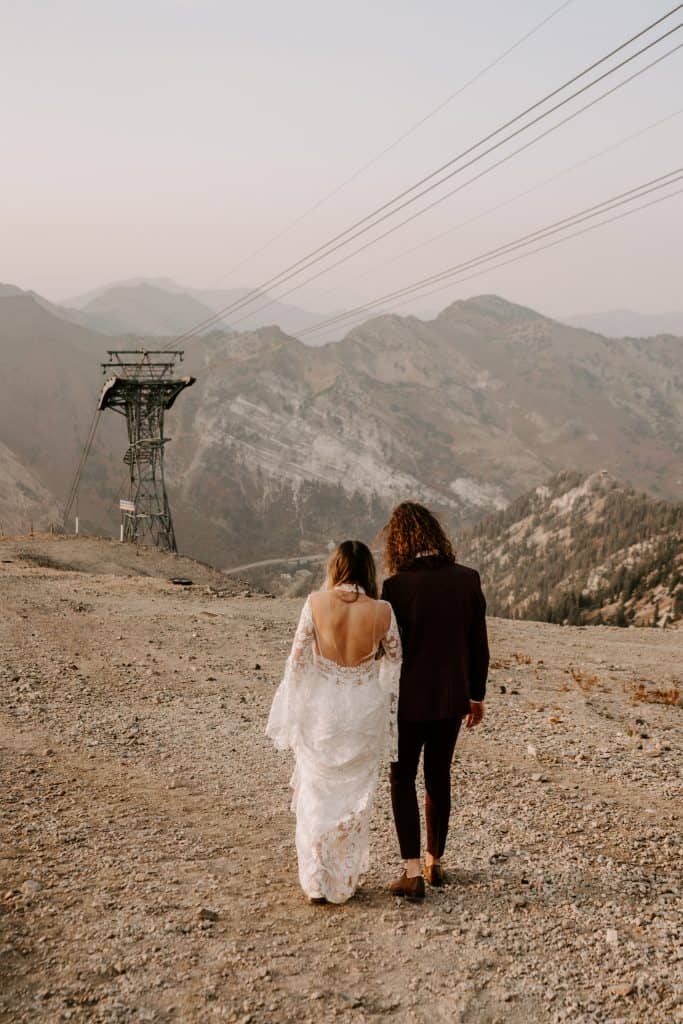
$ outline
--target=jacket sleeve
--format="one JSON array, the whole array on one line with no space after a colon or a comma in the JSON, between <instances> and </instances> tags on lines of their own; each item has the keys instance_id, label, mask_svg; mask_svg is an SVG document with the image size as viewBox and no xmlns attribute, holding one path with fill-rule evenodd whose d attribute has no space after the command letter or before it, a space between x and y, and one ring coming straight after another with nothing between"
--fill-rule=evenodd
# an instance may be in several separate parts
<instances>
[{"instance_id":1,"label":"jacket sleeve","mask_svg":"<svg viewBox=\"0 0 683 1024\"><path fill-rule=\"evenodd\" d=\"M486 686L489 664L489 650L486 621L486 603L482 588L479 574L475 572L474 596L473 594L474 606L472 620L468 638L469 644L469 655L470 677L469 681L470 699L477 701L483 701L486 693Z\"/></svg>"},{"instance_id":2,"label":"jacket sleeve","mask_svg":"<svg viewBox=\"0 0 683 1024\"><path fill-rule=\"evenodd\" d=\"M402 646L400 636L393 609L391 609L390 618L390 626L381 642L381 656L379 671L379 685L386 695L388 704L388 752L389 760L393 762L398 761L398 723L397 718L399 689L402 660Z\"/></svg>"}]
</instances>

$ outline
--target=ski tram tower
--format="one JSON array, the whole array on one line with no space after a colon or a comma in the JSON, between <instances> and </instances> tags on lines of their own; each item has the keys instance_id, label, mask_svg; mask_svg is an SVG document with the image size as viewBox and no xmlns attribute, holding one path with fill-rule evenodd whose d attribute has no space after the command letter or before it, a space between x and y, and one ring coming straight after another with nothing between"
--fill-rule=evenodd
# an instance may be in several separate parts
<instances>
[{"instance_id":1,"label":"ski tram tower","mask_svg":"<svg viewBox=\"0 0 683 1024\"><path fill-rule=\"evenodd\" d=\"M109 350L109 361L102 364L103 372L109 374L101 392L98 410L112 409L126 417L129 445L123 460L129 468L129 498L120 501L122 519L121 540L137 544L148 543L160 549L176 552L177 547L164 476L164 448L170 439L164 436L164 415L184 389L194 384L196 378L175 376L175 370L184 357L182 352L170 350Z\"/></svg>"}]
</instances>

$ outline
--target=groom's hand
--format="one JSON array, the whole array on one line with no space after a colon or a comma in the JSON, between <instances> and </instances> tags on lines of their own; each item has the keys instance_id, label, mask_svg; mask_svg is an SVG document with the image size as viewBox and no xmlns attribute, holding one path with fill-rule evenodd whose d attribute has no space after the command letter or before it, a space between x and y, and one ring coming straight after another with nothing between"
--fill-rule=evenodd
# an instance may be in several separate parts
<instances>
[{"instance_id":1,"label":"groom's hand","mask_svg":"<svg viewBox=\"0 0 683 1024\"><path fill-rule=\"evenodd\" d=\"M466 725L468 729L470 729L480 724L483 719L485 710L485 706L483 701L479 702L470 700L470 710L466 720Z\"/></svg>"}]
</instances>

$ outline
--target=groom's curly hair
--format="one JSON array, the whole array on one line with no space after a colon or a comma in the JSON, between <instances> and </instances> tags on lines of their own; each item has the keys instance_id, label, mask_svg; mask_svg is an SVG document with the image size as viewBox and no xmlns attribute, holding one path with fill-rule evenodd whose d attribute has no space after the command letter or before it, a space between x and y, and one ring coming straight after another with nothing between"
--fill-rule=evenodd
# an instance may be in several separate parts
<instances>
[{"instance_id":1,"label":"groom's curly hair","mask_svg":"<svg viewBox=\"0 0 683 1024\"><path fill-rule=\"evenodd\" d=\"M413 562L418 555L431 554L438 555L444 562L455 563L456 557L452 543L434 514L424 506L414 502L403 502L394 509L384 530L384 558L385 566L389 574L395 574Z\"/></svg>"}]
</instances>

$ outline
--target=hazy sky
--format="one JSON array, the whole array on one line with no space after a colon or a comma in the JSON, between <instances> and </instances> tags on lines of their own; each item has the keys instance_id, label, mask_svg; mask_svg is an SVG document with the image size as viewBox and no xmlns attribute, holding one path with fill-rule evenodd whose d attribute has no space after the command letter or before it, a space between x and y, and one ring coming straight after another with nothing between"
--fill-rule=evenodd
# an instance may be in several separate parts
<instances>
[{"instance_id":1,"label":"hazy sky","mask_svg":"<svg viewBox=\"0 0 683 1024\"><path fill-rule=\"evenodd\" d=\"M390 0L344 0L251 0L115 0L0 0L0 83L3 97L0 279L60 300L110 280L139 276L169 276L193 286L259 284L500 124L671 7L666 0L575 0L544 28L381 161L274 245L233 273L231 268L409 127L560 4L558 0ZM322 310L340 309L461 261L682 164L683 115L399 260L405 249L478 214L683 107L683 50L538 145L287 301ZM683 196L545 254L480 277L413 306L417 311L490 290L556 315L624 306L648 312L681 308Z\"/></svg>"}]
</instances>

